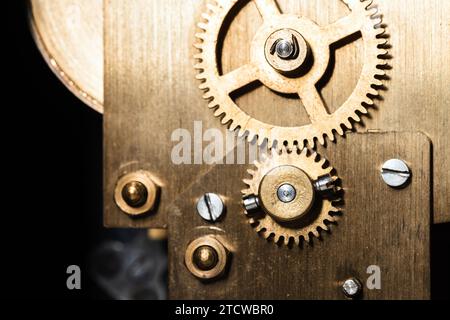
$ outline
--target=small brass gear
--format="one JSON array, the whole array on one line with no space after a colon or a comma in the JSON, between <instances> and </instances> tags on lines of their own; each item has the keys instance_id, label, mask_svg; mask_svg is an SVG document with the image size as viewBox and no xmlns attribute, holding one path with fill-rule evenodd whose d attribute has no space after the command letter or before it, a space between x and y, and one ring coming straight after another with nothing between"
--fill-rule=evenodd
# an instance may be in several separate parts
<instances>
[{"instance_id":1,"label":"small brass gear","mask_svg":"<svg viewBox=\"0 0 450 320\"><path fill-rule=\"evenodd\" d=\"M205 92L203 97L209 102L207 106L215 111L214 115L221 119L222 124L227 125L231 131L238 130L240 136L246 135L249 140L257 139L260 145L267 141L270 149L277 142L277 146L292 145L315 147L316 140L323 145L327 136L333 142L336 134L343 135L345 128L352 129L351 121L360 122L360 114L367 114L367 107L374 104L373 97L379 95L375 87L383 84L380 78L386 74L380 67L386 64L385 56L388 51L382 48L388 41L380 37L386 31L381 26L381 18L377 14L377 9L371 6L373 0L342 0L351 10L350 14L327 26L320 26L307 18L291 14L282 14L275 0L253 0L264 21L251 44L251 62L227 74L220 74L218 63L218 45L224 22L237 4L244 0L215 0L207 6L209 11L201 15L205 20L197 25L202 31L195 36L201 41L195 45L201 52L194 57L200 61L194 67L200 71L196 78L202 81L200 88ZM333 113L329 114L316 86L329 65L331 45L358 32L361 33L364 46L364 65L358 82L350 97ZM310 119L311 123L303 126L293 127L276 126L253 118L241 109L230 97L231 93L249 84L258 80L274 91L286 94L296 94L300 97ZM278 72L268 56L267 43L274 34L287 31L295 36L297 47L308 45L309 54L312 55L312 66L303 74L295 77ZM293 65L299 68L306 59L306 54L297 55L299 60L279 60L285 66Z\"/></svg>"},{"instance_id":2,"label":"small brass gear","mask_svg":"<svg viewBox=\"0 0 450 320\"><path fill-rule=\"evenodd\" d=\"M274 172L274 170L282 168L291 168L306 173L310 180L311 184L315 181L318 181L321 177L328 176L335 182L338 178L332 175L333 169L331 166L327 166L327 161L316 153L309 154L306 148L301 151L297 148L290 151L285 148L281 150L272 150L265 160L255 163L256 170L251 169L247 172L252 176L251 179L244 179L244 183L249 187L242 191L243 198L254 197L258 197L258 203L261 207L260 212L251 214L245 211L248 221L255 230L266 239L270 239L277 243L283 243L286 245L293 243L300 245L302 239L309 243L313 237L319 238L321 230L329 231L329 224L337 221L341 210L336 206L339 200L339 188L335 191L333 197L316 197L313 207L307 212L298 212L299 219L296 221L279 220L277 216L267 211L263 202L262 197L270 198L260 193L266 192L262 186L264 180ZM298 208L306 208L306 206L299 206L294 202L291 204L280 204L285 206L280 210L286 212L290 219L292 217L289 206L293 207L298 210ZM308 192L303 192L303 202L309 203L311 198ZM271 204L270 209L278 209ZM274 185L273 191L280 185Z\"/></svg>"}]
</instances>

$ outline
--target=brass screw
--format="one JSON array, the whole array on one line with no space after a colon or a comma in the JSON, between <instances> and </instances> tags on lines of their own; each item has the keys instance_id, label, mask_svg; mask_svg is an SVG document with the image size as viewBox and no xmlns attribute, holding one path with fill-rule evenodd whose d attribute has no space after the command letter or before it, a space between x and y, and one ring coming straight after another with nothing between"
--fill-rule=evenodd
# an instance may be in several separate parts
<instances>
[{"instance_id":1,"label":"brass screw","mask_svg":"<svg viewBox=\"0 0 450 320\"><path fill-rule=\"evenodd\" d=\"M144 184L140 182L136 181L131 181L124 186L122 190L122 196L124 200L130 207L135 208L139 208L143 206L146 202L148 198L148 191Z\"/></svg>"},{"instance_id":2,"label":"brass screw","mask_svg":"<svg viewBox=\"0 0 450 320\"><path fill-rule=\"evenodd\" d=\"M218 254L216 250L212 247L207 245L205 245L198 247L194 252L193 257L193 261L196 266L201 270L206 271L211 270L217 265L218 261Z\"/></svg>"}]
</instances>

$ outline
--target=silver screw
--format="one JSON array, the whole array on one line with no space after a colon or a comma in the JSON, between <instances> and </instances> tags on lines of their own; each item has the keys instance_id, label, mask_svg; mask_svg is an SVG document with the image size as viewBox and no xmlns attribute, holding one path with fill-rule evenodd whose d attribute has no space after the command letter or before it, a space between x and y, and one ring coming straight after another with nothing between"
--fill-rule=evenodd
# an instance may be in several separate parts
<instances>
[{"instance_id":1,"label":"silver screw","mask_svg":"<svg viewBox=\"0 0 450 320\"><path fill-rule=\"evenodd\" d=\"M221 198L217 194L213 193L206 193L198 200L197 205L197 211L200 216L207 221L214 222L218 221L221 217L224 211L224 204Z\"/></svg>"},{"instance_id":2,"label":"silver screw","mask_svg":"<svg viewBox=\"0 0 450 320\"><path fill-rule=\"evenodd\" d=\"M285 203L289 203L293 201L295 199L296 195L296 189L291 185L286 183L280 186L277 191L277 195L279 200Z\"/></svg>"},{"instance_id":3,"label":"silver screw","mask_svg":"<svg viewBox=\"0 0 450 320\"><path fill-rule=\"evenodd\" d=\"M316 191L322 192L334 189L334 183L335 183L331 175L328 175L330 174L319 177L314 183L314 187Z\"/></svg>"},{"instance_id":4,"label":"silver screw","mask_svg":"<svg viewBox=\"0 0 450 320\"><path fill-rule=\"evenodd\" d=\"M251 195L244 198L243 199L243 204L247 214L252 214L260 212L260 206L259 199L258 197L254 195Z\"/></svg>"},{"instance_id":5,"label":"silver screw","mask_svg":"<svg viewBox=\"0 0 450 320\"><path fill-rule=\"evenodd\" d=\"M349 298L355 298L360 294L362 290L362 286L360 281L358 279L354 278L350 278L345 281L342 286L342 289L345 295Z\"/></svg>"},{"instance_id":6,"label":"silver screw","mask_svg":"<svg viewBox=\"0 0 450 320\"><path fill-rule=\"evenodd\" d=\"M405 186L411 177L411 173L409 168L405 162L401 160L397 159L391 159L383 164L381 171L382 178L387 185L391 187L398 188Z\"/></svg>"},{"instance_id":7,"label":"silver screw","mask_svg":"<svg viewBox=\"0 0 450 320\"><path fill-rule=\"evenodd\" d=\"M299 46L297 38L296 38L293 34L291 39L281 38L276 40L273 44L270 51L272 55L276 53L279 58L285 60L294 59L298 56L299 52Z\"/></svg>"}]
</instances>

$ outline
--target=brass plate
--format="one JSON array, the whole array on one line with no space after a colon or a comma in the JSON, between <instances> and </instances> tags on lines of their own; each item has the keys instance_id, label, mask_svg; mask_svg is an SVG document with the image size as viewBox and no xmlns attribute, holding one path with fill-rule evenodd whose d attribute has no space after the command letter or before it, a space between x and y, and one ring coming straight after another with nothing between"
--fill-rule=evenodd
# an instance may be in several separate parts
<instances>
[{"instance_id":1,"label":"brass plate","mask_svg":"<svg viewBox=\"0 0 450 320\"><path fill-rule=\"evenodd\" d=\"M170 164L170 151L174 144L169 138L174 128L186 128L192 131L193 120L202 120L204 128L223 127L208 108L197 87L194 54L198 53L193 44L197 42L194 35L200 30L194 25L202 20L201 13L206 11L206 1L149 0L127 1L106 1L105 41L106 45L105 98L107 109L105 116L105 223L110 226L158 227L167 223L163 208L199 174L205 170L205 166L175 166ZM375 130L419 130L427 134L433 142L434 181L433 179L434 223L450 221L450 140L447 130L450 124L449 116L450 92L447 87L450 80L450 69L441 67L450 65L450 25L448 21L450 6L448 1L434 0L425 2L421 0L376 0L389 36L390 68L381 100L376 100L376 108L370 108L370 117L363 117L363 124L357 125L358 131ZM112 198L115 182L130 162L137 169L147 169L163 179L167 191L162 190L161 209L155 216L136 221L124 216L116 209ZM288 126L307 123L308 117L304 109L298 107L298 100L278 95L264 87L250 87L233 98L251 115L277 125ZM331 111L348 97L360 75L362 42L358 40L351 43L342 43L335 52L332 65L332 78L321 81L321 93ZM232 71L249 60L251 39L259 26L261 19L253 1L248 1L231 24L223 43L222 66L223 72ZM340 0L278 0L282 11L303 14L321 24L332 23L349 12ZM345 139L338 138L338 145Z\"/></svg>"},{"instance_id":2,"label":"brass plate","mask_svg":"<svg viewBox=\"0 0 450 320\"><path fill-rule=\"evenodd\" d=\"M50 67L61 80L77 97L98 112L103 113L103 23L102 0L30 0L30 23L32 32L40 50Z\"/></svg>"},{"instance_id":3,"label":"brass plate","mask_svg":"<svg viewBox=\"0 0 450 320\"><path fill-rule=\"evenodd\" d=\"M346 139L319 152L327 157L341 179L345 190L343 214L336 225L331 225L331 232L322 234L321 240L314 239L311 246L305 243L302 247L292 247L278 246L261 238L246 221L241 201L242 178L249 166L217 165L177 198L169 215L169 295L171 299L345 299L340 286L349 277L358 277L364 285L363 299L430 299L429 235L430 231L430 173L431 147L429 139L421 133L370 133L348 135ZM184 264L185 249L192 240L210 234L219 236L232 254L229 272L224 278L215 282L204 284L189 273ZM205 192L216 192L226 199L227 213L224 219L214 225L204 222L195 211L195 201ZM380 169L385 160L398 157L407 162L413 173L411 182L404 190L392 189L385 184L380 175ZM368 290L366 286L367 268L374 265L381 268L381 290Z\"/></svg>"},{"instance_id":4,"label":"brass plate","mask_svg":"<svg viewBox=\"0 0 450 320\"><path fill-rule=\"evenodd\" d=\"M217 127L216 119L205 112L204 101L198 95L198 82L194 79L197 73L193 67L195 50L193 46L196 27L196 19L201 11L202 2L195 0L184 1L148 0L125 1L121 0L106 0L105 5L105 93L104 133L104 175L105 179L104 224L109 227L117 227L158 228L167 226L166 210L176 197L201 174L207 170L210 166L198 164L198 156L192 152L191 161L193 165L176 165L172 163L171 156L172 149L178 142L171 142L172 133L181 127L193 133L194 121L199 120L204 129ZM141 218L132 218L121 212L115 204L112 196L117 180L124 174L136 170L145 170L151 173L157 185L161 187L159 204L154 213ZM197 148L192 140L192 151ZM202 143L202 136L195 141ZM224 134L226 128L219 128Z\"/></svg>"}]
</instances>

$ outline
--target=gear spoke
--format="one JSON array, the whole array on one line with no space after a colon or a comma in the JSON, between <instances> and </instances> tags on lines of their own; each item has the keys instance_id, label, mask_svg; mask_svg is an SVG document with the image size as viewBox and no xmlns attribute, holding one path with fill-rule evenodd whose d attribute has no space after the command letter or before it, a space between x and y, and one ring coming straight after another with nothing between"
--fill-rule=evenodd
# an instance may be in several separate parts
<instances>
[{"instance_id":1,"label":"gear spoke","mask_svg":"<svg viewBox=\"0 0 450 320\"><path fill-rule=\"evenodd\" d=\"M275 15L279 15L280 11L275 0L252 0L254 1L257 8L263 18L263 19L270 18Z\"/></svg>"},{"instance_id":2,"label":"gear spoke","mask_svg":"<svg viewBox=\"0 0 450 320\"><path fill-rule=\"evenodd\" d=\"M257 70L252 64L247 64L224 75L220 77L220 80L224 90L229 94L236 90L241 88L257 80L258 80L257 74Z\"/></svg>"},{"instance_id":3,"label":"gear spoke","mask_svg":"<svg viewBox=\"0 0 450 320\"><path fill-rule=\"evenodd\" d=\"M329 40L329 44L332 44L341 40L360 31L362 26L363 22L360 18L360 15L352 13L325 27L325 32Z\"/></svg>"},{"instance_id":4,"label":"gear spoke","mask_svg":"<svg viewBox=\"0 0 450 320\"><path fill-rule=\"evenodd\" d=\"M303 104L310 119L312 123L316 123L321 121L329 115L328 111L322 98L316 87L313 85L302 88L298 93Z\"/></svg>"}]
</instances>

